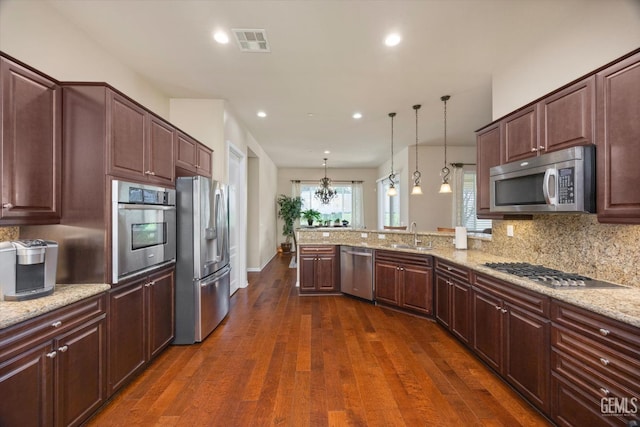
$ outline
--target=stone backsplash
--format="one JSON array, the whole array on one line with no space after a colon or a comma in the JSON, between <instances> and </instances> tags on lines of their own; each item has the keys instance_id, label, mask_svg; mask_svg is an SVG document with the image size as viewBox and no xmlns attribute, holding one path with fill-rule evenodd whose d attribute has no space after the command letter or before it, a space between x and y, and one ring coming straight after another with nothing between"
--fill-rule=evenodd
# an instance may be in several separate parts
<instances>
[{"instance_id":1,"label":"stone backsplash","mask_svg":"<svg viewBox=\"0 0 640 427\"><path fill-rule=\"evenodd\" d=\"M0 227L0 242L5 241L15 240L18 239L19 233L19 228L17 227Z\"/></svg>"},{"instance_id":2,"label":"stone backsplash","mask_svg":"<svg viewBox=\"0 0 640 427\"><path fill-rule=\"evenodd\" d=\"M482 241L480 249L501 256L524 262L539 264L569 272L577 272L597 279L640 287L640 225L601 224L597 220L597 215L577 214L575 215L535 215L533 220L523 221L497 220L493 222L493 234L490 242ZM514 225L514 237L507 237L507 225Z\"/></svg>"}]
</instances>

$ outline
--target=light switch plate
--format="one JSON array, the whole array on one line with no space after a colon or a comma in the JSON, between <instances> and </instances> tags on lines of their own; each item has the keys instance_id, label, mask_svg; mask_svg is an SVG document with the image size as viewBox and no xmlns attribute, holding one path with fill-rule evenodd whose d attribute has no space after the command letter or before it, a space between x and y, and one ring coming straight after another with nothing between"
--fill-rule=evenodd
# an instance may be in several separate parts
<instances>
[{"instance_id":1,"label":"light switch plate","mask_svg":"<svg viewBox=\"0 0 640 427\"><path fill-rule=\"evenodd\" d=\"M322 235L322 237L329 237L330 235L330 233L328 232L323 232Z\"/></svg>"},{"instance_id":2,"label":"light switch plate","mask_svg":"<svg viewBox=\"0 0 640 427\"><path fill-rule=\"evenodd\" d=\"M366 238L368 237L368 233L361 233L361 238Z\"/></svg>"},{"instance_id":3,"label":"light switch plate","mask_svg":"<svg viewBox=\"0 0 640 427\"><path fill-rule=\"evenodd\" d=\"M506 232L508 237L514 237L514 226L512 225L507 225L507 227Z\"/></svg>"},{"instance_id":4,"label":"light switch plate","mask_svg":"<svg viewBox=\"0 0 640 427\"><path fill-rule=\"evenodd\" d=\"M378 234L378 238L381 239L386 239L386 235L384 234Z\"/></svg>"}]
</instances>

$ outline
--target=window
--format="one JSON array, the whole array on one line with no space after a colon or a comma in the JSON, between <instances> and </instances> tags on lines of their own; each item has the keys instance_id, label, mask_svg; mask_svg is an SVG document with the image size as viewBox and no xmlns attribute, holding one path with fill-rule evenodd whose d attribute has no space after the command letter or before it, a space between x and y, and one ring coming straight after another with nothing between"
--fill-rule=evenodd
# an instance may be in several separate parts
<instances>
[{"instance_id":1,"label":"window","mask_svg":"<svg viewBox=\"0 0 640 427\"><path fill-rule=\"evenodd\" d=\"M466 166L463 168L456 168L455 172L457 176L456 183L460 191L456 190L454 213L455 220L455 224L466 227L469 232L481 232L486 229L489 229L493 226L491 220L481 219L477 219L476 210L476 194L477 184L476 180L477 176L475 168L469 168Z\"/></svg>"},{"instance_id":2,"label":"window","mask_svg":"<svg viewBox=\"0 0 640 427\"><path fill-rule=\"evenodd\" d=\"M300 182L300 196L303 202L303 210L312 209L319 211L321 214L321 222L329 221L332 226L337 218L342 226L342 220L349 221L349 225L354 224L353 209L353 187L351 183L334 183L330 186L337 192L337 196L331 200L329 204L322 204L320 200L316 198L314 194L318 186L318 182Z\"/></svg>"},{"instance_id":3,"label":"window","mask_svg":"<svg viewBox=\"0 0 640 427\"><path fill-rule=\"evenodd\" d=\"M386 179L382 179L378 181L378 228L382 230L384 226L400 226L400 194L401 190L399 182L395 183L395 187L397 191L397 195L392 197L387 195L387 190L388 192L390 182Z\"/></svg>"}]
</instances>

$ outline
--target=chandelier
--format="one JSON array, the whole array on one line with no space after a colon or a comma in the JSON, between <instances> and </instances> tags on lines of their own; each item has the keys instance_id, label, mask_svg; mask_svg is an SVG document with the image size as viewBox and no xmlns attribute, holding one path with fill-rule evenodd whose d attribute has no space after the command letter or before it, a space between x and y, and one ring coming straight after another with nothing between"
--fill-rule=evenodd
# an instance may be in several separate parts
<instances>
[{"instance_id":1,"label":"chandelier","mask_svg":"<svg viewBox=\"0 0 640 427\"><path fill-rule=\"evenodd\" d=\"M324 178L320 179L320 185L317 189L314 194L316 198L320 200L322 204L329 204L333 198L337 197L337 192L331 188L331 179L327 177L327 158L324 158L324 164L325 174Z\"/></svg>"}]
</instances>

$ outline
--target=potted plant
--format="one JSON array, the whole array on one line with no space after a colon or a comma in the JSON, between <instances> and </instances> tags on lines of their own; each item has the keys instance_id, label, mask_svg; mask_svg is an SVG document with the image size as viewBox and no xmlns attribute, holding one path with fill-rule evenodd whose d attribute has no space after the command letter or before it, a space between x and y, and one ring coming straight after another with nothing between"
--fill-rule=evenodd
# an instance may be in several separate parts
<instances>
[{"instance_id":1,"label":"potted plant","mask_svg":"<svg viewBox=\"0 0 640 427\"><path fill-rule=\"evenodd\" d=\"M320 221L321 215L322 214L318 211L313 209L309 209L301 212L302 218L306 219L309 226L313 225L314 220L319 221Z\"/></svg>"},{"instance_id":2,"label":"potted plant","mask_svg":"<svg viewBox=\"0 0 640 427\"><path fill-rule=\"evenodd\" d=\"M293 237L294 242L297 246L294 229L294 223L296 219L300 218L301 215L302 201L300 197L290 197L282 194L278 197L277 201L279 208L278 213L278 217L284 221L283 230L282 234L286 238L285 242L281 244L282 250L284 252L291 252L291 238Z\"/></svg>"}]
</instances>

